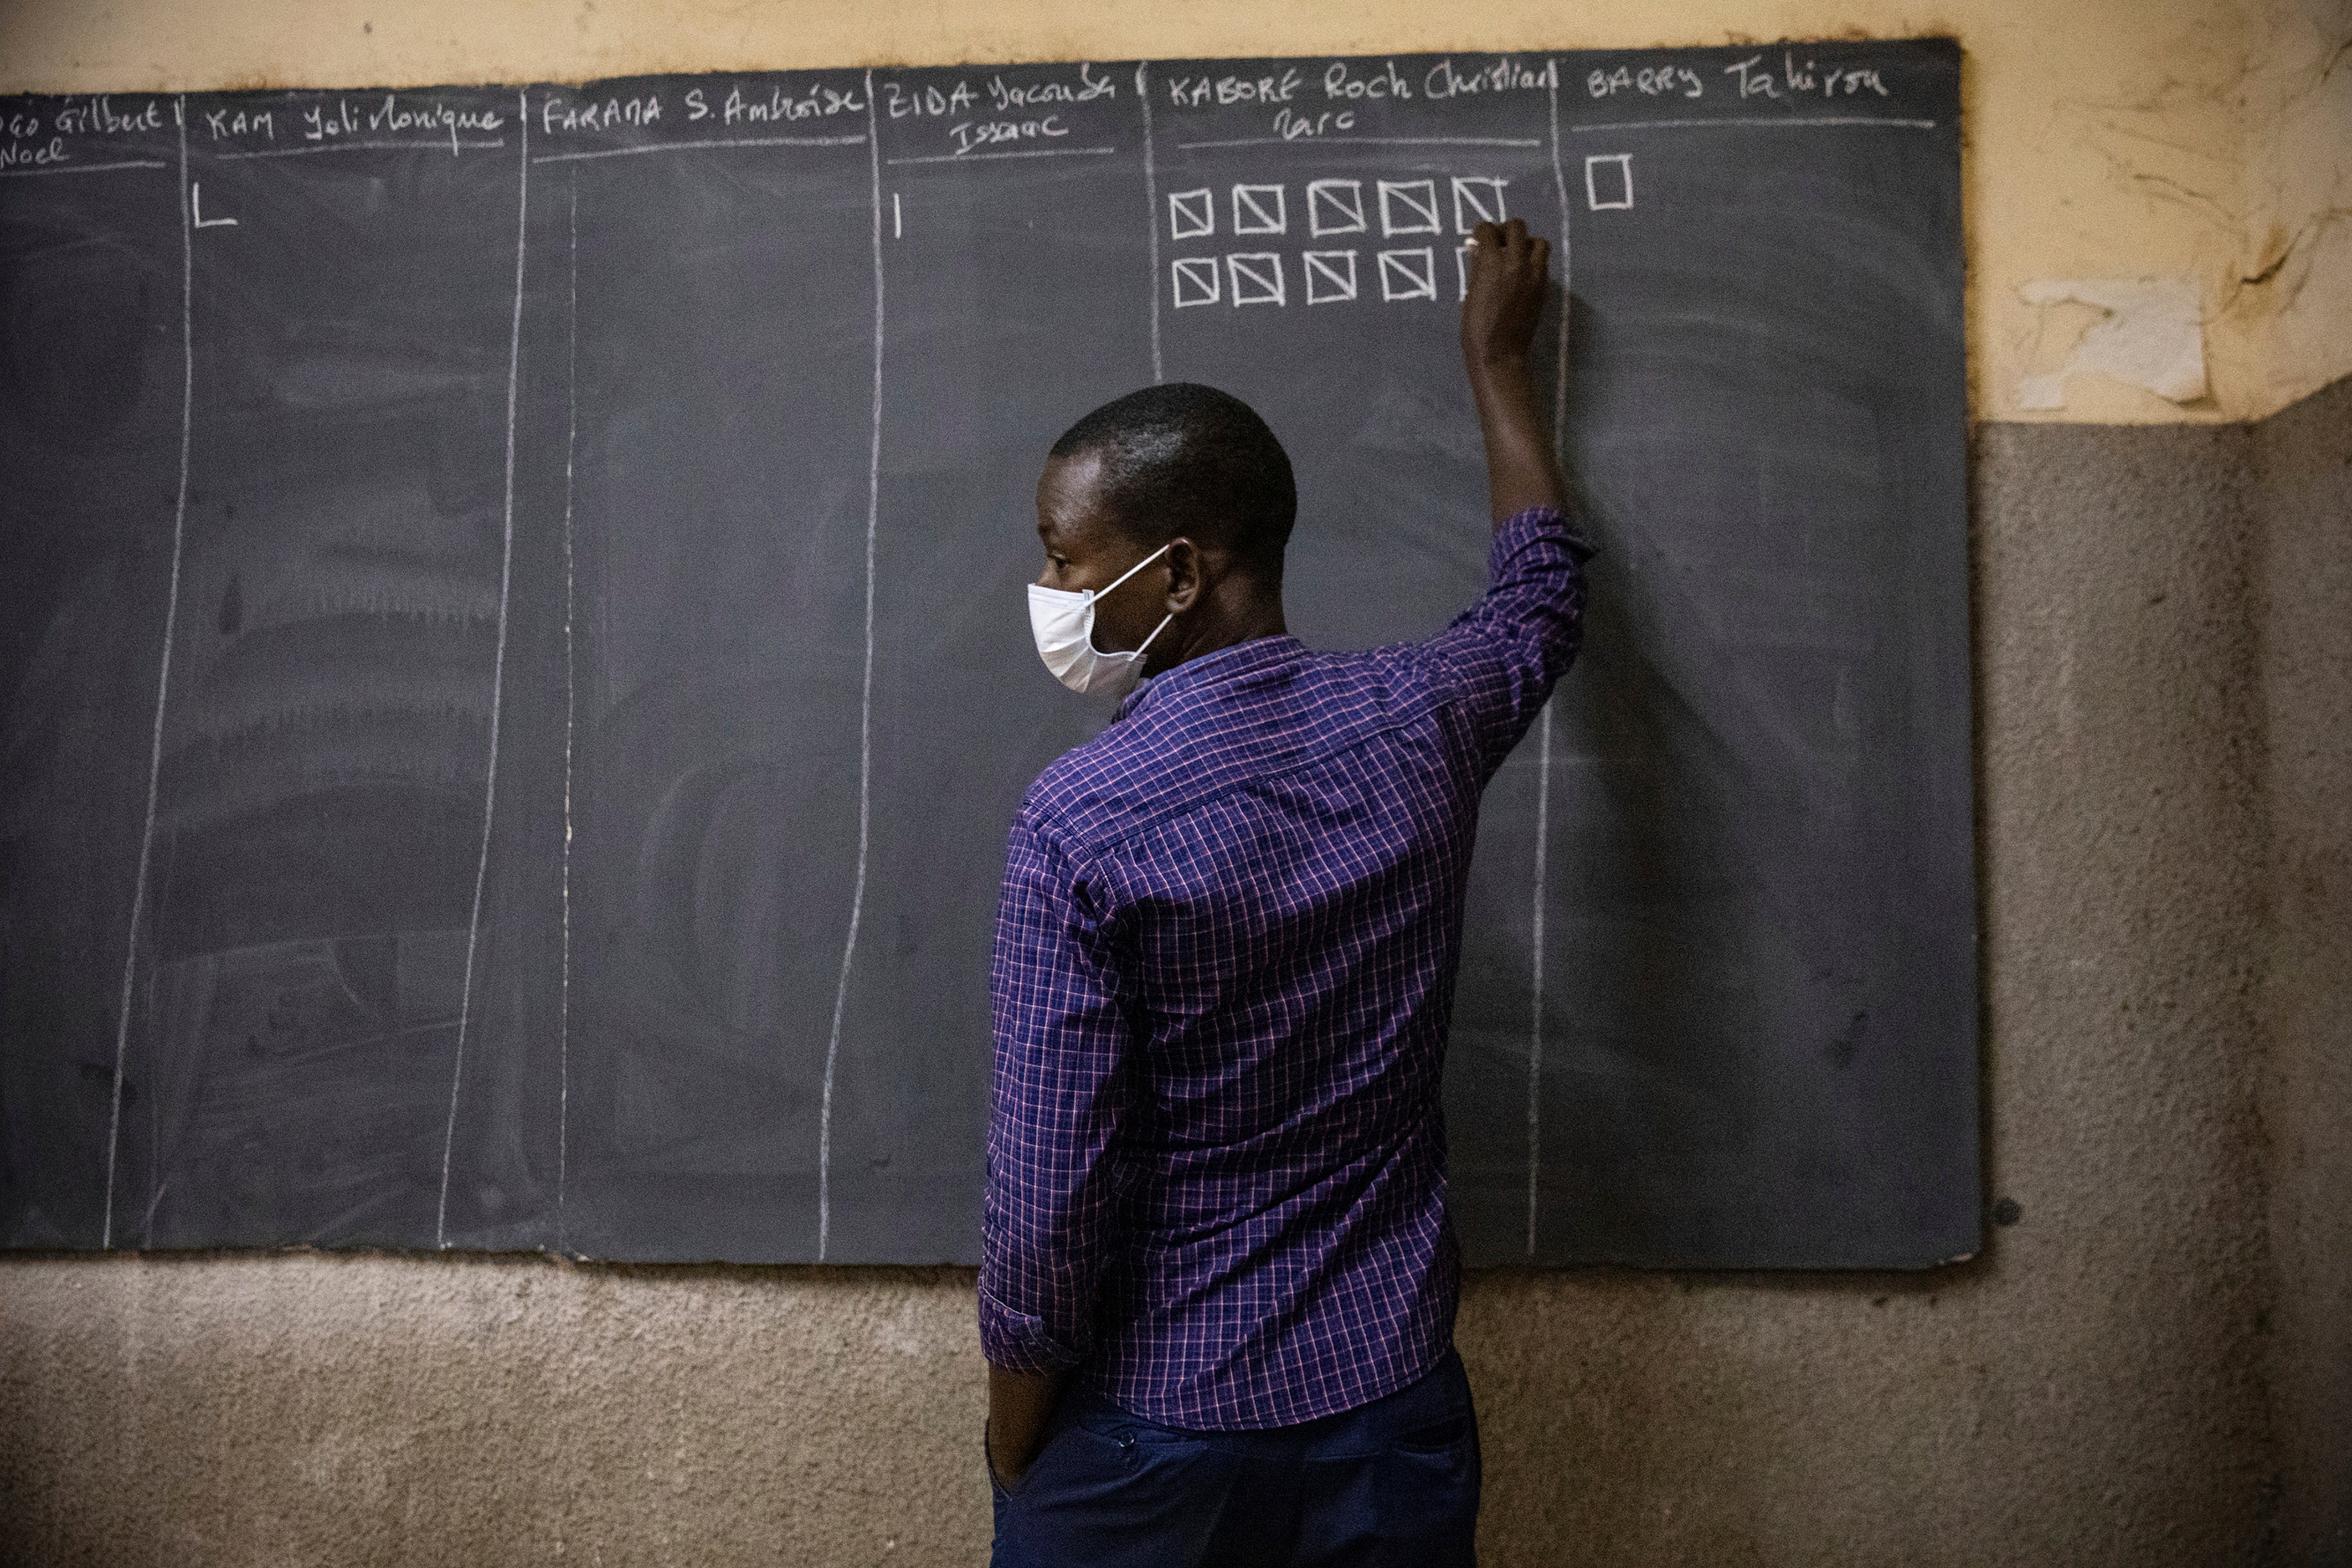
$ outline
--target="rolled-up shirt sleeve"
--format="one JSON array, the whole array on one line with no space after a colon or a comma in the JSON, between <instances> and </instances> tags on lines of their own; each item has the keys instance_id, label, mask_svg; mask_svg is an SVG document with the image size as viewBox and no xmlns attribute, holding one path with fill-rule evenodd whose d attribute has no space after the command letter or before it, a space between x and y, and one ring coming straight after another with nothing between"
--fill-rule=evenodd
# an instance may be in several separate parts
<instances>
[{"instance_id":1,"label":"rolled-up shirt sleeve","mask_svg":"<svg viewBox=\"0 0 2352 1568\"><path fill-rule=\"evenodd\" d=\"M1586 595L1585 561L1594 550L1561 513L1551 507L1537 507L1512 516L1494 535L1490 552L1490 586L1486 594L1443 631L1420 646L1436 681L1464 706L1486 773L1490 775L1521 738L1580 647Z\"/></svg>"},{"instance_id":2,"label":"rolled-up shirt sleeve","mask_svg":"<svg viewBox=\"0 0 2352 1568\"><path fill-rule=\"evenodd\" d=\"M1011 836L991 972L993 1047L979 1312L983 1354L991 1363L1013 1371L1047 1372L1073 1365L1088 1354L1098 1282L1114 1231L1118 1196L1113 1147L1131 1098L1131 1026L1125 1011L1100 890L1089 883L1082 858L1068 851L1024 809Z\"/></svg>"}]
</instances>

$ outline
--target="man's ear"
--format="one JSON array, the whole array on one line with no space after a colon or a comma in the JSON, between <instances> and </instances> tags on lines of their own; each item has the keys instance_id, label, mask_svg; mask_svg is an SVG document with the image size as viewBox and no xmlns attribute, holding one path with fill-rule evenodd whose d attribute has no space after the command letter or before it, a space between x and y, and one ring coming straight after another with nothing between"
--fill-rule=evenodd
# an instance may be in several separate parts
<instances>
[{"instance_id":1,"label":"man's ear","mask_svg":"<svg viewBox=\"0 0 2352 1568\"><path fill-rule=\"evenodd\" d=\"M1187 538L1180 537L1171 542L1168 554L1169 589L1165 603L1166 612L1172 614L1183 614L1199 602L1203 587L1202 553L1197 546Z\"/></svg>"}]
</instances>

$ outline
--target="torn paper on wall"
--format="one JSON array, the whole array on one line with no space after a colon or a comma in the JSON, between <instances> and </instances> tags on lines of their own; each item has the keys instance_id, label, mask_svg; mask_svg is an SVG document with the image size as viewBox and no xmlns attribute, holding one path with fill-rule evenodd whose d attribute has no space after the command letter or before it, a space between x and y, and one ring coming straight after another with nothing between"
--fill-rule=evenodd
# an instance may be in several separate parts
<instances>
[{"instance_id":1,"label":"torn paper on wall","mask_svg":"<svg viewBox=\"0 0 2352 1568\"><path fill-rule=\"evenodd\" d=\"M2020 379L2018 406L2031 412L2063 408L2065 378L2077 372L2096 371L2180 404L2205 397L2209 390L2204 363L2199 289L2193 279L2035 280L2021 289L2025 302L2038 307L2078 302L2105 311L2105 317L2089 330L2066 362L2052 373Z\"/></svg>"}]
</instances>

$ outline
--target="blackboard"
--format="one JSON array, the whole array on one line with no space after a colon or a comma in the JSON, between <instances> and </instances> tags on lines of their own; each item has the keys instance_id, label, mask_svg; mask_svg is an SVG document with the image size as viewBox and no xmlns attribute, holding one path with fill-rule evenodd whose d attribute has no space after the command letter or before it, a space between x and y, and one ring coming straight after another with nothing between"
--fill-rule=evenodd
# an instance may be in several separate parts
<instances>
[{"instance_id":1,"label":"blackboard","mask_svg":"<svg viewBox=\"0 0 2352 1568\"><path fill-rule=\"evenodd\" d=\"M16 1249L244 1246L543 1248L611 1259L974 1260L987 1078L986 958L1006 823L1031 777L1105 721L1039 668L1026 629L1034 481L1045 445L1084 410L1154 379L1210 381L1252 401L1292 451L1303 500L1287 575L1293 627L1312 646L1357 647L1432 632L1481 589L1486 533L1480 450L1454 347L1461 237L1480 216L1520 216L1556 238L1563 293L1543 365L1599 554L1586 655L1486 799L1448 1070L1453 1206L1471 1261L1769 1267L1921 1266L1974 1250L1979 1199L1957 48L1931 40L1580 54L1128 62L649 78L578 86L10 99L0 171L0 1241Z\"/></svg>"}]
</instances>

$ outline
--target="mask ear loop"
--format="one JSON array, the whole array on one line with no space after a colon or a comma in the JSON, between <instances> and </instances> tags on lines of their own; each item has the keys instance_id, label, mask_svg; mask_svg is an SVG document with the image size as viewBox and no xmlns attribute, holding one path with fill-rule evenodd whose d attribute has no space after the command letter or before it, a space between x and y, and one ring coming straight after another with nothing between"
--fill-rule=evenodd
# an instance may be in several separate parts
<instances>
[{"instance_id":1,"label":"mask ear loop","mask_svg":"<svg viewBox=\"0 0 2352 1568\"><path fill-rule=\"evenodd\" d=\"M1152 642L1173 618L1173 612L1167 616L1129 657L1139 662Z\"/></svg>"},{"instance_id":2,"label":"mask ear loop","mask_svg":"<svg viewBox=\"0 0 2352 1568\"><path fill-rule=\"evenodd\" d=\"M1101 590L1088 592L1087 605L1090 610L1096 601L1111 592L1160 556L1171 551L1175 541L1171 540ZM1145 652L1160 634L1173 620L1174 612L1169 612L1137 648L1123 653L1105 654L1097 653L1097 657L1106 658L1123 658L1131 663L1139 664ZM1087 642L1089 649L1094 648L1090 626Z\"/></svg>"},{"instance_id":3,"label":"mask ear loop","mask_svg":"<svg viewBox=\"0 0 2352 1568\"><path fill-rule=\"evenodd\" d=\"M1087 590L1089 603L1108 594L1158 558L1171 551L1175 541L1171 540L1137 563L1111 584L1099 590Z\"/></svg>"}]
</instances>

